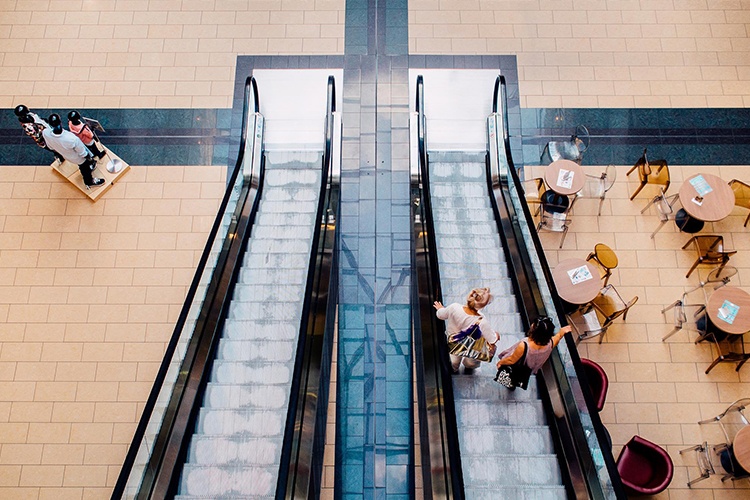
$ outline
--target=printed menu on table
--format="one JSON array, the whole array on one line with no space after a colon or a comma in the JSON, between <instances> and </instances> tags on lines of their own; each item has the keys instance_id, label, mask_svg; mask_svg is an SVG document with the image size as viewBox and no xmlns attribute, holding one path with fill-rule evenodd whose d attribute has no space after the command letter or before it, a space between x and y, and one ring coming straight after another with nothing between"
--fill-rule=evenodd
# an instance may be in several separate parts
<instances>
[{"instance_id":1,"label":"printed menu on table","mask_svg":"<svg viewBox=\"0 0 750 500\"><path fill-rule=\"evenodd\" d=\"M593 278L587 266L586 265L567 271L573 285L574 285Z\"/></svg>"},{"instance_id":2,"label":"printed menu on table","mask_svg":"<svg viewBox=\"0 0 750 500\"><path fill-rule=\"evenodd\" d=\"M563 188L571 188L575 172L568 170L564 169L560 169L558 175L557 186Z\"/></svg>"}]
</instances>

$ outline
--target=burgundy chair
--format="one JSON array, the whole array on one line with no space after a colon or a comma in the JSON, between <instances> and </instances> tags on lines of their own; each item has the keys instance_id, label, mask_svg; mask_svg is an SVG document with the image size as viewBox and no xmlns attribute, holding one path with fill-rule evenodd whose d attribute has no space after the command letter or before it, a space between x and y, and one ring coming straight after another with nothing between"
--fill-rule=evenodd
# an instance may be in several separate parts
<instances>
[{"instance_id":1,"label":"burgundy chair","mask_svg":"<svg viewBox=\"0 0 750 500\"><path fill-rule=\"evenodd\" d=\"M581 361L588 384L594 399L597 411L600 413L604 406L608 389L608 378L606 373L602 367L596 363L586 358L581 358Z\"/></svg>"},{"instance_id":2,"label":"burgundy chair","mask_svg":"<svg viewBox=\"0 0 750 500\"><path fill-rule=\"evenodd\" d=\"M666 451L654 443L635 435L623 448L617 460L617 467L627 494L638 495L655 495L666 489L672 480L674 469L672 460Z\"/></svg>"}]
</instances>

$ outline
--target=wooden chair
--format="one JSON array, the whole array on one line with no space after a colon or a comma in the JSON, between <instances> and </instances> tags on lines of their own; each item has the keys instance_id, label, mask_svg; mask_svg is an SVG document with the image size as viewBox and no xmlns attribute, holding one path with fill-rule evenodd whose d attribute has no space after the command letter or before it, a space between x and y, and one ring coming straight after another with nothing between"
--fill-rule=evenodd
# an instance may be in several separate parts
<instances>
[{"instance_id":1,"label":"wooden chair","mask_svg":"<svg viewBox=\"0 0 750 500\"><path fill-rule=\"evenodd\" d=\"M735 206L750 209L750 185L736 179L729 181L729 185L732 189L735 195ZM750 219L750 212L743 223L746 228Z\"/></svg>"},{"instance_id":2,"label":"wooden chair","mask_svg":"<svg viewBox=\"0 0 750 500\"><path fill-rule=\"evenodd\" d=\"M632 168L628 171L626 175L630 175L634 170L637 170L640 184L630 197L631 201L647 184L662 185L664 192L667 192L670 182L670 178L669 169L666 160L657 160L649 161L647 158L647 151L645 148L643 154L638 160Z\"/></svg>"},{"instance_id":3,"label":"wooden chair","mask_svg":"<svg viewBox=\"0 0 750 500\"><path fill-rule=\"evenodd\" d=\"M537 205L533 215L538 215L541 209L542 201L546 190L546 185L542 177L538 177L522 181L522 185L524 190L524 199L531 209L531 205Z\"/></svg>"},{"instance_id":4,"label":"wooden chair","mask_svg":"<svg viewBox=\"0 0 750 500\"><path fill-rule=\"evenodd\" d=\"M586 260L594 262L600 269L602 273L600 277L603 281L603 286L606 286L609 278L612 274L612 269L616 268L619 262L616 253L609 247L602 243L596 244L593 252L589 254Z\"/></svg>"},{"instance_id":5,"label":"wooden chair","mask_svg":"<svg viewBox=\"0 0 750 500\"><path fill-rule=\"evenodd\" d=\"M708 264L723 267L728 263L731 256L738 253L734 250L725 251L723 243L723 237L719 235L698 235L692 237L682 248L683 250L692 245L697 254L696 260L687 273L686 278L693 272L698 265L703 265Z\"/></svg>"}]
</instances>

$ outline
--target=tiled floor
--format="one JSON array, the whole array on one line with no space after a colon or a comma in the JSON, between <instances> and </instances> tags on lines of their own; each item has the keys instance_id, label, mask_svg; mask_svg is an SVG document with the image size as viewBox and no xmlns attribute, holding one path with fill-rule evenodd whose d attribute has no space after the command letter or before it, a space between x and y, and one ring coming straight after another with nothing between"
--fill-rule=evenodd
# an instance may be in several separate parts
<instances>
[{"instance_id":1,"label":"tiled floor","mask_svg":"<svg viewBox=\"0 0 750 500\"><path fill-rule=\"evenodd\" d=\"M108 498L162 358L164 346L170 337L224 191L224 167L135 167L97 203L92 202L49 167L3 167L0 179L0 353L0 378L3 382L0 403L0 498Z\"/></svg>"},{"instance_id":2,"label":"tiled floor","mask_svg":"<svg viewBox=\"0 0 750 500\"><path fill-rule=\"evenodd\" d=\"M653 186L647 186L632 202L628 198L637 185L635 172L628 178L624 175L631 166L617 166L618 179L605 200L601 216L597 217L598 200L580 200L576 203L569 232L561 250L559 233L542 232L540 236L551 268L564 259L576 257L585 259L596 243L604 243L616 250L619 262L610 280L627 301L635 294L640 298L630 311L626 322L619 320L609 330L602 344L595 338L579 344L579 353L601 364L608 374L610 385L606 403L601 416L613 439L615 458L624 443L637 434L661 445L669 451L676 467L674 479L663 498L713 498L717 499L747 498L750 494L748 481L722 483L718 477L712 477L687 490L686 485L689 465L694 463L691 455L679 456L679 450L707 440L717 445L723 437L716 424L697 425L698 421L716 415L737 398L750 397L750 366L746 365L737 374L734 363L720 363L707 376L703 373L714 358L708 343L694 344L695 334L681 331L662 343L662 337L672 329L672 316L665 319L660 310L698 284L697 270L687 280L684 275L695 260L694 252L680 249L691 235L678 232L674 223L667 223L652 241L650 234L660 224L654 208L643 215L639 213L656 192ZM748 211L736 207L730 216L718 223L707 223L701 234L719 234L724 236L727 247L739 250L730 263L739 270L731 285L747 288L750 283L750 228L742 227ZM747 177L748 167L723 167L673 167L671 193L677 193L684 179L696 173L712 173L726 180ZM584 167L591 173L601 171L602 167ZM697 468L691 467L691 478L695 478Z\"/></svg>"},{"instance_id":3,"label":"tiled floor","mask_svg":"<svg viewBox=\"0 0 750 500\"><path fill-rule=\"evenodd\" d=\"M0 498L108 498L170 331L223 190L223 169L202 167L134 167L130 175L93 206L45 167L1 167L0 185L0 377L4 381L0 407ZM230 108L237 54L342 54L344 50L344 0L307 2L212 0L0 0L0 106L7 112L21 101L33 108ZM714 107L750 107L750 55L747 27L750 10L745 0L554 0L477 2L409 1L409 46L411 54L517 54L521 104L523 108ZM641 297L626 323L613 326L604 344L584 343L580 351L606 367L612 383L603 418L613 434L616 450L635 432L668 447L678 471L666 498L744 498L749 494L713 478L691 491L684 489L686 469L676 450L717 436L709 427L695 424L738 397L750 395L748 365L738 374L726 363L707 375L702 374L711 357L708 346L695 346L683 331L662 344L661 337L669 328L658 311L697 280L683 278L692 256L680 249L687 237L666 226L653 242L648 236L658 222L654 213L639 215L649 192L630 203L624 165L601 217L591 216L594 204L580 201L564 250L557 251L557 235L544 235L551 264L570 256L585 257L598 240L616 247L620 262L612 281L626 294ZM741 270L734 283L750 287L748 237L739 208L731 217L704 230L723 234L739 252L731 262ZM723 178L750 178L748 167L673 168L675 186L692 171L716 172ZM329 466L324 484L333 484Z\"/></svg>"}]
</instances>

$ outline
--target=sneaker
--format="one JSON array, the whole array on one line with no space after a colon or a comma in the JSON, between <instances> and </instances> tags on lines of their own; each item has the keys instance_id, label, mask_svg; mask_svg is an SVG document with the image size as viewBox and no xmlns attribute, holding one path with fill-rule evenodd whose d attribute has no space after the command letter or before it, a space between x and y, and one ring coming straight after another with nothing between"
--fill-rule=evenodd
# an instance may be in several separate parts
<instances>
[{"instance_id":1,"label":"sneaker","mask_svg":"<svg viewBox=\"0 0 750 500\"><path fill-rule=\"evenodd\" d=\"M87 189L91 187L99 186L105 183L105 179L101 178L92 178L92 183L90 184L86 184Z\"/></svg>"}]
</instances>

